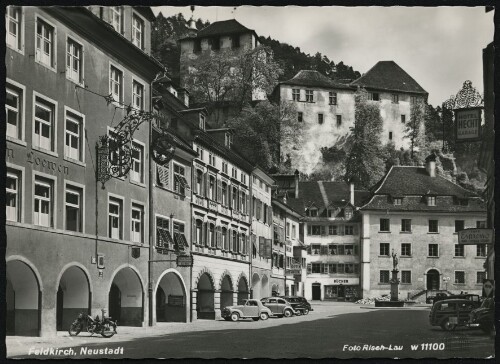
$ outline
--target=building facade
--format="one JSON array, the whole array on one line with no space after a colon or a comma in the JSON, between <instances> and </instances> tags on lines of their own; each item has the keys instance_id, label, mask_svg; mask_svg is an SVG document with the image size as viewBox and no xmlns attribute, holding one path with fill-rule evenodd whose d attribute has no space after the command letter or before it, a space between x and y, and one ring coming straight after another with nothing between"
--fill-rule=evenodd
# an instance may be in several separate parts
<instances>
[{"instance_id":1,"label":"building facade","mask_svg":"<svg viewBox=\"0 0 500 364\"><path fill-rule=\"evenodd\" d=\"M466 245L458 245L457 231L467 228L483 227L486 223L486 208L484 203L479 197L436 174L434 156L429 156L426 162L426 167L393 167L376 188L372 197L360 210L362 217L361 258L361 283L363 296L367 297L388 294L390 290L390 272L393 268L392 259L393 252L397 255L399 262L399 290L400 298L414 298L433 290L445 290L455 293L465 292L472 293L480 293L485 275L486 246Z\"/></svg>"},{"instance_id":2,"label":"building facade","mask_svg":"<svg viewBox=\"0 0 500 364\"><path fill-rule=\"evenodd\" d=\"M6 149L7 177L7 244L6 255L7 277L7 333L15 335L53 336L59 330L66 330L79 312L101 315L101 308L123 325L143 326L149 319L146 307L148 294L149 208L148 202L149 136L147 128L142 128L133 135L132 147L135 166L126 177L108 180L103 190L96 180L96 144L102 135L113 137L112 125L125 117L127 109L150 111L150 85L162 66L148 56L150 23L155 17L149 8L121 7L9 7L7 12L6 87L7 94L6 111L8 118Z\"/></svg>"}]
</instances>

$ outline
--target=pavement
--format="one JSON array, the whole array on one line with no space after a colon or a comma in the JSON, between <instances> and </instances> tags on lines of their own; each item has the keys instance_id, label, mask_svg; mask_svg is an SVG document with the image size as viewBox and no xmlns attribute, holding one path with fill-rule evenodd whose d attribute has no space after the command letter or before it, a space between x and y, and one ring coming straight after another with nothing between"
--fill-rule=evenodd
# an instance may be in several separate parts
<instances>
[{"instance_id":1,"label":"pavement","mask_svg":"<svg viewBox=\"0 0 500 364\"><path fill-rule=\"evenodd\" d=\"M341 302L313 302L314 310L309 315L287 318L271 318L265 321L242 320L238 322L200 320L190 323L161 323L153 327L118 327L118 334L108 339L86 333L71 338L67 332L58 332L57 337L49 338L10 336L6 338L7 357L36 359L57 358L259 358L463 358L485 358L494 356L494 339L476 329L460 328L452 332L445 332L438 327L431 327L428 322L430 304L401 308L376 308L371 305L359 305Z\"/></svg>"}]
</instances>

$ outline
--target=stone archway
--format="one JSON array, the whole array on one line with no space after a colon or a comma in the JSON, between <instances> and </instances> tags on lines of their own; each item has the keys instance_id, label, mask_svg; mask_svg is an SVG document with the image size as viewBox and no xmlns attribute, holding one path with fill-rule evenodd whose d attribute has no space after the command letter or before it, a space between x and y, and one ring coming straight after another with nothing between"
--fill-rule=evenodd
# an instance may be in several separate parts
<instances>
[{"instance_id":1,"label":"stone archway","mask_svg":"<svg viewBox=\"0 0 500 364\"><path fill-rule=\"evenodd\" d=\"M29 265L19 260L11 260L6 263L6 306L6 334L20 336L40 336L41 304L41 294L39 282L35 273Z\"/></svg>"},{"instance_id":2,"label":"stone archway","mask_svg":"<svg viewBox=\"0 0 500 364\"><path fill-rule=\"evenodd\" d=\"M215 319L214 296L215 290L213 282L210 275L205 272L199 277L197 285L197 294L196 301L197 319Z\"/></svg>"},{"instance_id":3,"label":"stone archway","mask_svg":"<svg viewBox=\"0 0 500 364\"><path fill-rule=\"evenodd\" d=\"M261 298L263 298L271 296L270 292L269 283L269 279L266 274L262 276L261 285Z\"/></svg>"},{"instance_id":4,"label":"stone archway","mask_svg":"<svg viewBox=\"0 0 500 364\"><path fill-rule=\"evenodd\" d=\"M124 267L117 272L114 277L111 285L108 298L109 300L109 316L118 321L119 325L124 326L142 326L144 319L144 295L142 283L136 271L129 267Z\"/></svg>"},{"instance_id":5,"label":"stone archway","mask_svg":"<svg viewBox=\"0 0 500 364\"><path fill-rule=\"evenodd\" d=\"M244 300L248 299L249 298L249 294L248 285L246 277L242 275L239 279L238 281L237 292L237 304L242 304Z\"/></svg>"},{"instance_id":6,"label":"stone archway","mask_svg":"<svg viewBox=\"0 0 500 364\"><path fill-rule=\"evenodd\" d=\"M172 271L164 274L158 282L156 293L156 318L157 322L187 322L186 307L186 294L184 285L178 273Z\"/></svg>"},{"instance_id":7,"label":"stone archway","mask_svg":"<svg viewBox=\"0 0 500 364\"><path fill-rule=\"evenodd\" d=\"M234 305L233 299L234 297L234 292L232 280L229 274L225 274L222 279L221 281L220 288L221 293L220 294L220 310L222 311L225 307Z\"/></svg>"},{"instance_id":8,"label":"stone archway","mask_svg":"<svg viewBox=\"0 0 500 364\"><path fill-rule=\"evenodd\" d=\"M260 277L258 273L254 273L252 277L252 291L253 297L254 299L258 299L262 298L261 293L261 281Z\"/></svg>"},{"instance_id":9,"label":"stone archway","mask_svg":"<svg viewBox=\"0 0 500 364\"><path fill-rule=\"evenodd\" d=\"M90 314L91 294L89 279L85 271L77 266L73 265L66 269L64 271L60 278L58 286L56 302L56 329L59 331L67 331L75 318L82 312Z\"/></svg>"},{"instance_id":10,"label":"stone archway","mask_svg":"<svg viewBox=\"0 0 500 364\"><path fill-rule=\"evenodd\" d=\"M438 270L434 269L431 269L427 271L426 276L426 286L427 290L439 290L440 288L440 274Z\"/></svg>"}]
</instances>

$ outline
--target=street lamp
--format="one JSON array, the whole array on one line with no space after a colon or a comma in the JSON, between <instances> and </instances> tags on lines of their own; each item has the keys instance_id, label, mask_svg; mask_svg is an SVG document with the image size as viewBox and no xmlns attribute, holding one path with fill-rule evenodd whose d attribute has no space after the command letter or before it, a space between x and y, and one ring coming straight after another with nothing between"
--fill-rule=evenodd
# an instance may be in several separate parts
<instances>
[{"instance_id":1,"label":"street lamp","mask_svg":"<svg viewBox=\"0 0 500 364\"><path fill-rule=\"evenodd\" d=\"M445 284L445 290L447 291L448 282L450 281L450 277L443 277L443 281Z\"/></svg>"}]
</instances>

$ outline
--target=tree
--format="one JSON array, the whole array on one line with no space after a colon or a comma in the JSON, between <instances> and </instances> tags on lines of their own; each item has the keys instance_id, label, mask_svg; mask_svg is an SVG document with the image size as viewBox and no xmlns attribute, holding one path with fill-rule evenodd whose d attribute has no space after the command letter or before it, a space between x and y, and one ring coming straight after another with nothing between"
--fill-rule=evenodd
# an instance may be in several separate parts
<instances>
[{"instance_id":1,"label":"tree","mask_svg":"<svg viewBox=\"0 0 500 364\"><path fill-rule=\"evenodd\" d=\"M382 178L385 172L385 165L383 157L383 152L380 144L383 122L380 113L379 106L374 102L368 101L366 91L362 90L355 93L355 116L354 127L352 128L353 144L346 161L346 171L345 180L348 181L353 178L359 182L363 187L368 188L372 186Z\"/></svg>"},{"instance_id":2,"label":"tree","mask_svg":"<svg viewBox=\"0 0 500 364\"><path fill-rule=\"evenodd\" d=\"M425 129L427 140L430 142L443 139L443 127L442 120L440 115L441 109L439 106L435 108L432 105L428 104L425 107L425 113L424 117L425 121Z\"/></svg>"},{"instance_id":3,"label":"tree","mask_svg":"<svg viewBox=\"0 0 500 364\"><path fill-rule=\"evenodd\" d=\"M270 93L276 84L282 71L278 64L274 61L272 51L269 47L260 46L256 48L236 55L230 50L222 50L215 52L203 52L192 66L191 72L187 74L184 80L184 87L190 90L191 96L197 103L205 104L215 123L219 123L218 107L229 102L238 111L242 111L245 104L252 100L253 93L257 92Z\"/></svg>"}]
</instances>

